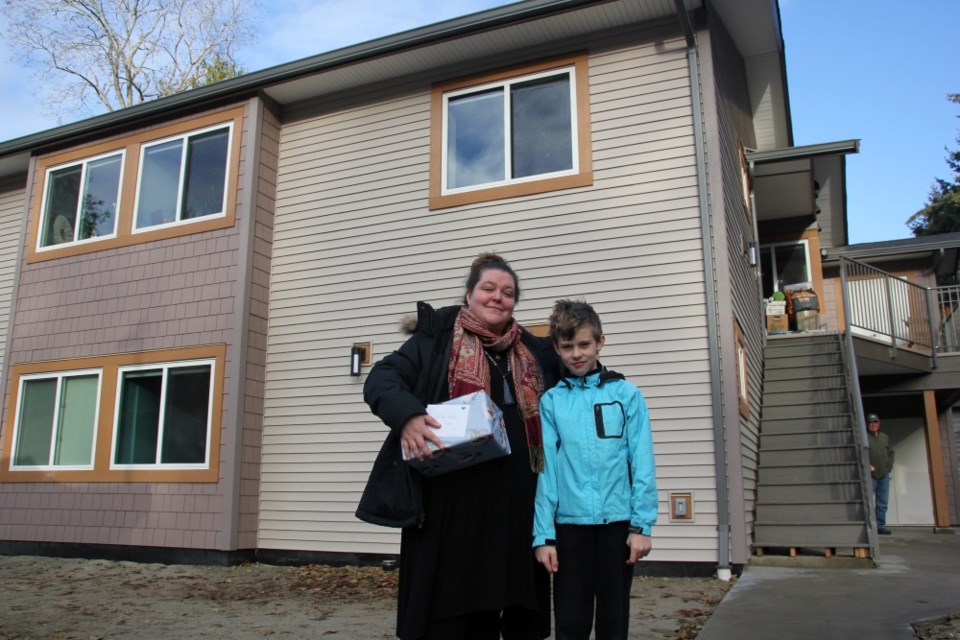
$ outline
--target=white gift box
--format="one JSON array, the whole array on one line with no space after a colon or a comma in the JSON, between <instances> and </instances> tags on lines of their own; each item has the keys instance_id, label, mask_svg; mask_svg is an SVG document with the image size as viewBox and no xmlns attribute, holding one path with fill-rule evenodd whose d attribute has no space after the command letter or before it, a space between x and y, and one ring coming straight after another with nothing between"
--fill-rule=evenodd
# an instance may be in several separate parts
<instances>
[{"instance_id":1,"label":"white gift box","mask_svg":"<svg viewBox=\"0 0 960 640\"><path fill-rule=\"evenodd\" d=\"M445 446L441 449L428 442L429 447L433 453L432 458L420 460L404 452L404 460L426 477L430 477L447 473L510 454L510 448L501 411L485 392L479 391L452 399L439 405L427 405L427 413L443 425L435 431Z\"/></svg>"}]
</instances>

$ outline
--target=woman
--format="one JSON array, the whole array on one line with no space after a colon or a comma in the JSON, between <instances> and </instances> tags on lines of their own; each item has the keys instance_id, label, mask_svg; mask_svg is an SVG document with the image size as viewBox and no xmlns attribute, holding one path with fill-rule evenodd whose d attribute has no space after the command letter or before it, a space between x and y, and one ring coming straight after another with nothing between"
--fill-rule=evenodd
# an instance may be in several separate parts
<instances>
[{"instance_id":1,"label":"woman","mask_svg":"<svg viewBox=\"0 0 960 640\"><path fill-rule=\"evenodd\" d=\"M415 330L402 347L373 366L364 387L365 402L393 431L377 460L395 466L401 449L417 457L430 457L426 441L442 444L433 429L440 425L425 412L425 406L484 389L503 412L512 455L432 478L424 478L413 472L412 504L391 505L397 512L385 517L364 512L369 493L396 492L402 483L381 479L376 463L357 516L369 521L402 526L397 635L404 640L448 640L469 639L540 640L550 635L549 576L535 562L531 549L532 513L537 477L543 463L538 404L540 394L557 380L558 362L549 341L535 337L513 320L513 311L521 293L517 276L507 262L497 254L482 254L474 261L467 279L464 305L434 309L420 302Z\"/></svg>"}]
</instances>

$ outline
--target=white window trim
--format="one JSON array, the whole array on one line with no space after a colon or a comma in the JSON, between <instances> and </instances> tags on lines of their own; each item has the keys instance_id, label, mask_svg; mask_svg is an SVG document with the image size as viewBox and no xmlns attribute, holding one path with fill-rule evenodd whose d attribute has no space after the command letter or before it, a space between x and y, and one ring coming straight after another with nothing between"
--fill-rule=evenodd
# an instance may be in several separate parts
<instances>
[{"instance_id":1,"label":"white window trim","mask_svg":"<svg viewBox=\"0 0 960 640\"><path fill-rule=\"evenodd\" d=\"M230 163L232 156L233 134L234 122L230 121L178 134L164 138L142 143L140 149L136 183L136 191L130 223L132 234L136 234L197 223L203 221L227 217L226 204L229 199L227 190L229 185L230 175ZM226 150L222 210L218 213L185 220L181 218L182 212L182 201L185 185L185 178L186 156L189 145L185 143L189 138L225 128L227 129L227 146ZM151 226L137 227L137 220L141 190L143 165L149 148L175 140L181 140L185 142L181 149L181 168L178 182L176 219L171 222Z\"/></svg>"},{"instance_id":2,"label":"white window trim","mask_svg":"<svg viewBox=\"0 0 960 640\"><path fill-rule=\"evenodd\" d=\"M738 397L741 402L745 402L749 400L747 373L747 353L746 346L738 336L736 343L738 374Z\"/></svg>"},{"instance_id":3,"label":"white window trim","mask_svg":"<svg viewBox=\"0 0 960 640\"><path fill-rule=\"evenodd\" d=\"M113 438L110 449L110 470L183 470L208 469L210 465L213 413L213 397L217 372L215 358L136 365L120 365L117 370L113 432ZM205 458L203 463L181 464L166 464L159 462L162 452L159 445L163 442L163 430L166 393L168 389L167 381L169 369L205 365L210 365L210 375L205 446ZM155 464L117 464L115 460L119 429L121 390L125 372L163 369L163 397L161 398Z\"/></svg>"},{"instance_id":4,"label":"white window trim","mask_svg":"<svg viewBox=\"0 0 960 640\"><path fill-rule=\"evenodd\" d=\"M123 181L126 158L126 149L116 150L47 168L44 178L42 197L40 208L40 218L35 249L38 253L57 250L67 247L76 246L111 239L117 236L123 191ZM89 165L95 161L118 155L120 156L120 168L113 231L109 234L57 244L43 246L42 242L47 220L47 204L50 188L51 173L78 165L82 166L81 179L81 188L78 197L82 197L83 187L86 183L86 179ZM75 235L79 229L80 204L78 201L76 210L78 221L74 228Z\"/></svg>"},{"instance_id":5,"label":"white window trim","mask_svg":"<svg viewBox=\"0 0 960 640\"><path fill-rule=\"evenodd\" d=\"M761 251L764 249L770 249L771 262L771 267L776 269L775 258L774 260L775 253L774 249L777 247L802 245L804 252L806 273L804 282L812 281L811 263L810 258L809 243L807 239L802 240L773 243L760 245ZM779 291L777 273L772 273L772 277L773 291ZM760 266L764 266L762 262Z\"/></svg>"},{"instance_id":6,"label":"white window trim","mask_svg":"<svg viewBox=\"0 0 960 640\"><path fill-rule=\"evenodd\" d=\"M579 158L579 120L577 110L577 83L575 65L565 67L524 75L450 91L443 94L442 107L442 128L440 192L441 196L472 192L508 185L533 182L553 178L580 174ZM571 140L572 168L567 170L541 174L519 178L510 178L512 171L511 155L509 151L512 141L510 134L511 128L510 89L512 85L558 75L568 75ZM498 88L503 88L504 130L504 179L463 187L447 188L448 154L448 105L451 98L486 91Z\"/></svg>"},{"instance_id":7,"label":"white window trim","mask_svg":"<svg viewBox=\"0 0 960 640\"><path fill-rule=\"evenodd\" d=\"M103 378L102 369L84 369L59 372L50 372L20 375L17 394L17 412L12 439L10 466L10 471L49 471L93 470L100 414L100 402ZM56 432L51 435L51 446L48 455L48 465L16 465L21 424L21 416L23 408L23 394L25 383L29 381L57 378L56 403L54 409L53 421L54 429L58 423L60 411L60 400L64 378L87 376L96 374L97 380L97 389L91 447L91 459L88 465L54 465Z\"/></svg>"}]
</instances>

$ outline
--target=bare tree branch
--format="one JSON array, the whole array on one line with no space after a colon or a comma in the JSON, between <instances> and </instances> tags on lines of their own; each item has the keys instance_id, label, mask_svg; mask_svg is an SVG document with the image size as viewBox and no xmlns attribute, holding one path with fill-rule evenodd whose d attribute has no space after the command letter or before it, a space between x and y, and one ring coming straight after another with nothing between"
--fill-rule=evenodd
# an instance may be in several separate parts
<instances>
[{"instance_id":1,"label":"bare tree branch","mask_svg":"<svg viewBox=\"0 0 960 640\"><path fill-rule=\"evenodd\" d=\"M35 70L39 99L59 115L80 112L89 115L98 111L124 108L165 95L176 93L241 72L235 57L236 48L253 40L252 11L257 0L0 0L6 19L6 37L18 54L17 60Z\"/></svg>"}]
</instances>

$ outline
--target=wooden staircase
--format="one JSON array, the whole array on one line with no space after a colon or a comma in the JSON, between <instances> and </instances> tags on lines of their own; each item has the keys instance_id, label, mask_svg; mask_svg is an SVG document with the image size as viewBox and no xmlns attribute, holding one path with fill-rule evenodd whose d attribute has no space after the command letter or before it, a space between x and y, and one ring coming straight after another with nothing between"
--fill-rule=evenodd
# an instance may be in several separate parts
<instances>
[{"instance_id":1,"label":"wooden staircase","mask_svg":"<svg viewBox=\"0 0 960 640\"><path fill-rule=\"evenodd\" d=\"M870 496L865 494L861 456L859 452L840 336L830 335L793 336L769 340L765 352L765 359L754 545L755 555L815 553L824 557L852 555L856 558L869 558L871 546L868 534Z\"/></svg>"}]
</instances>

